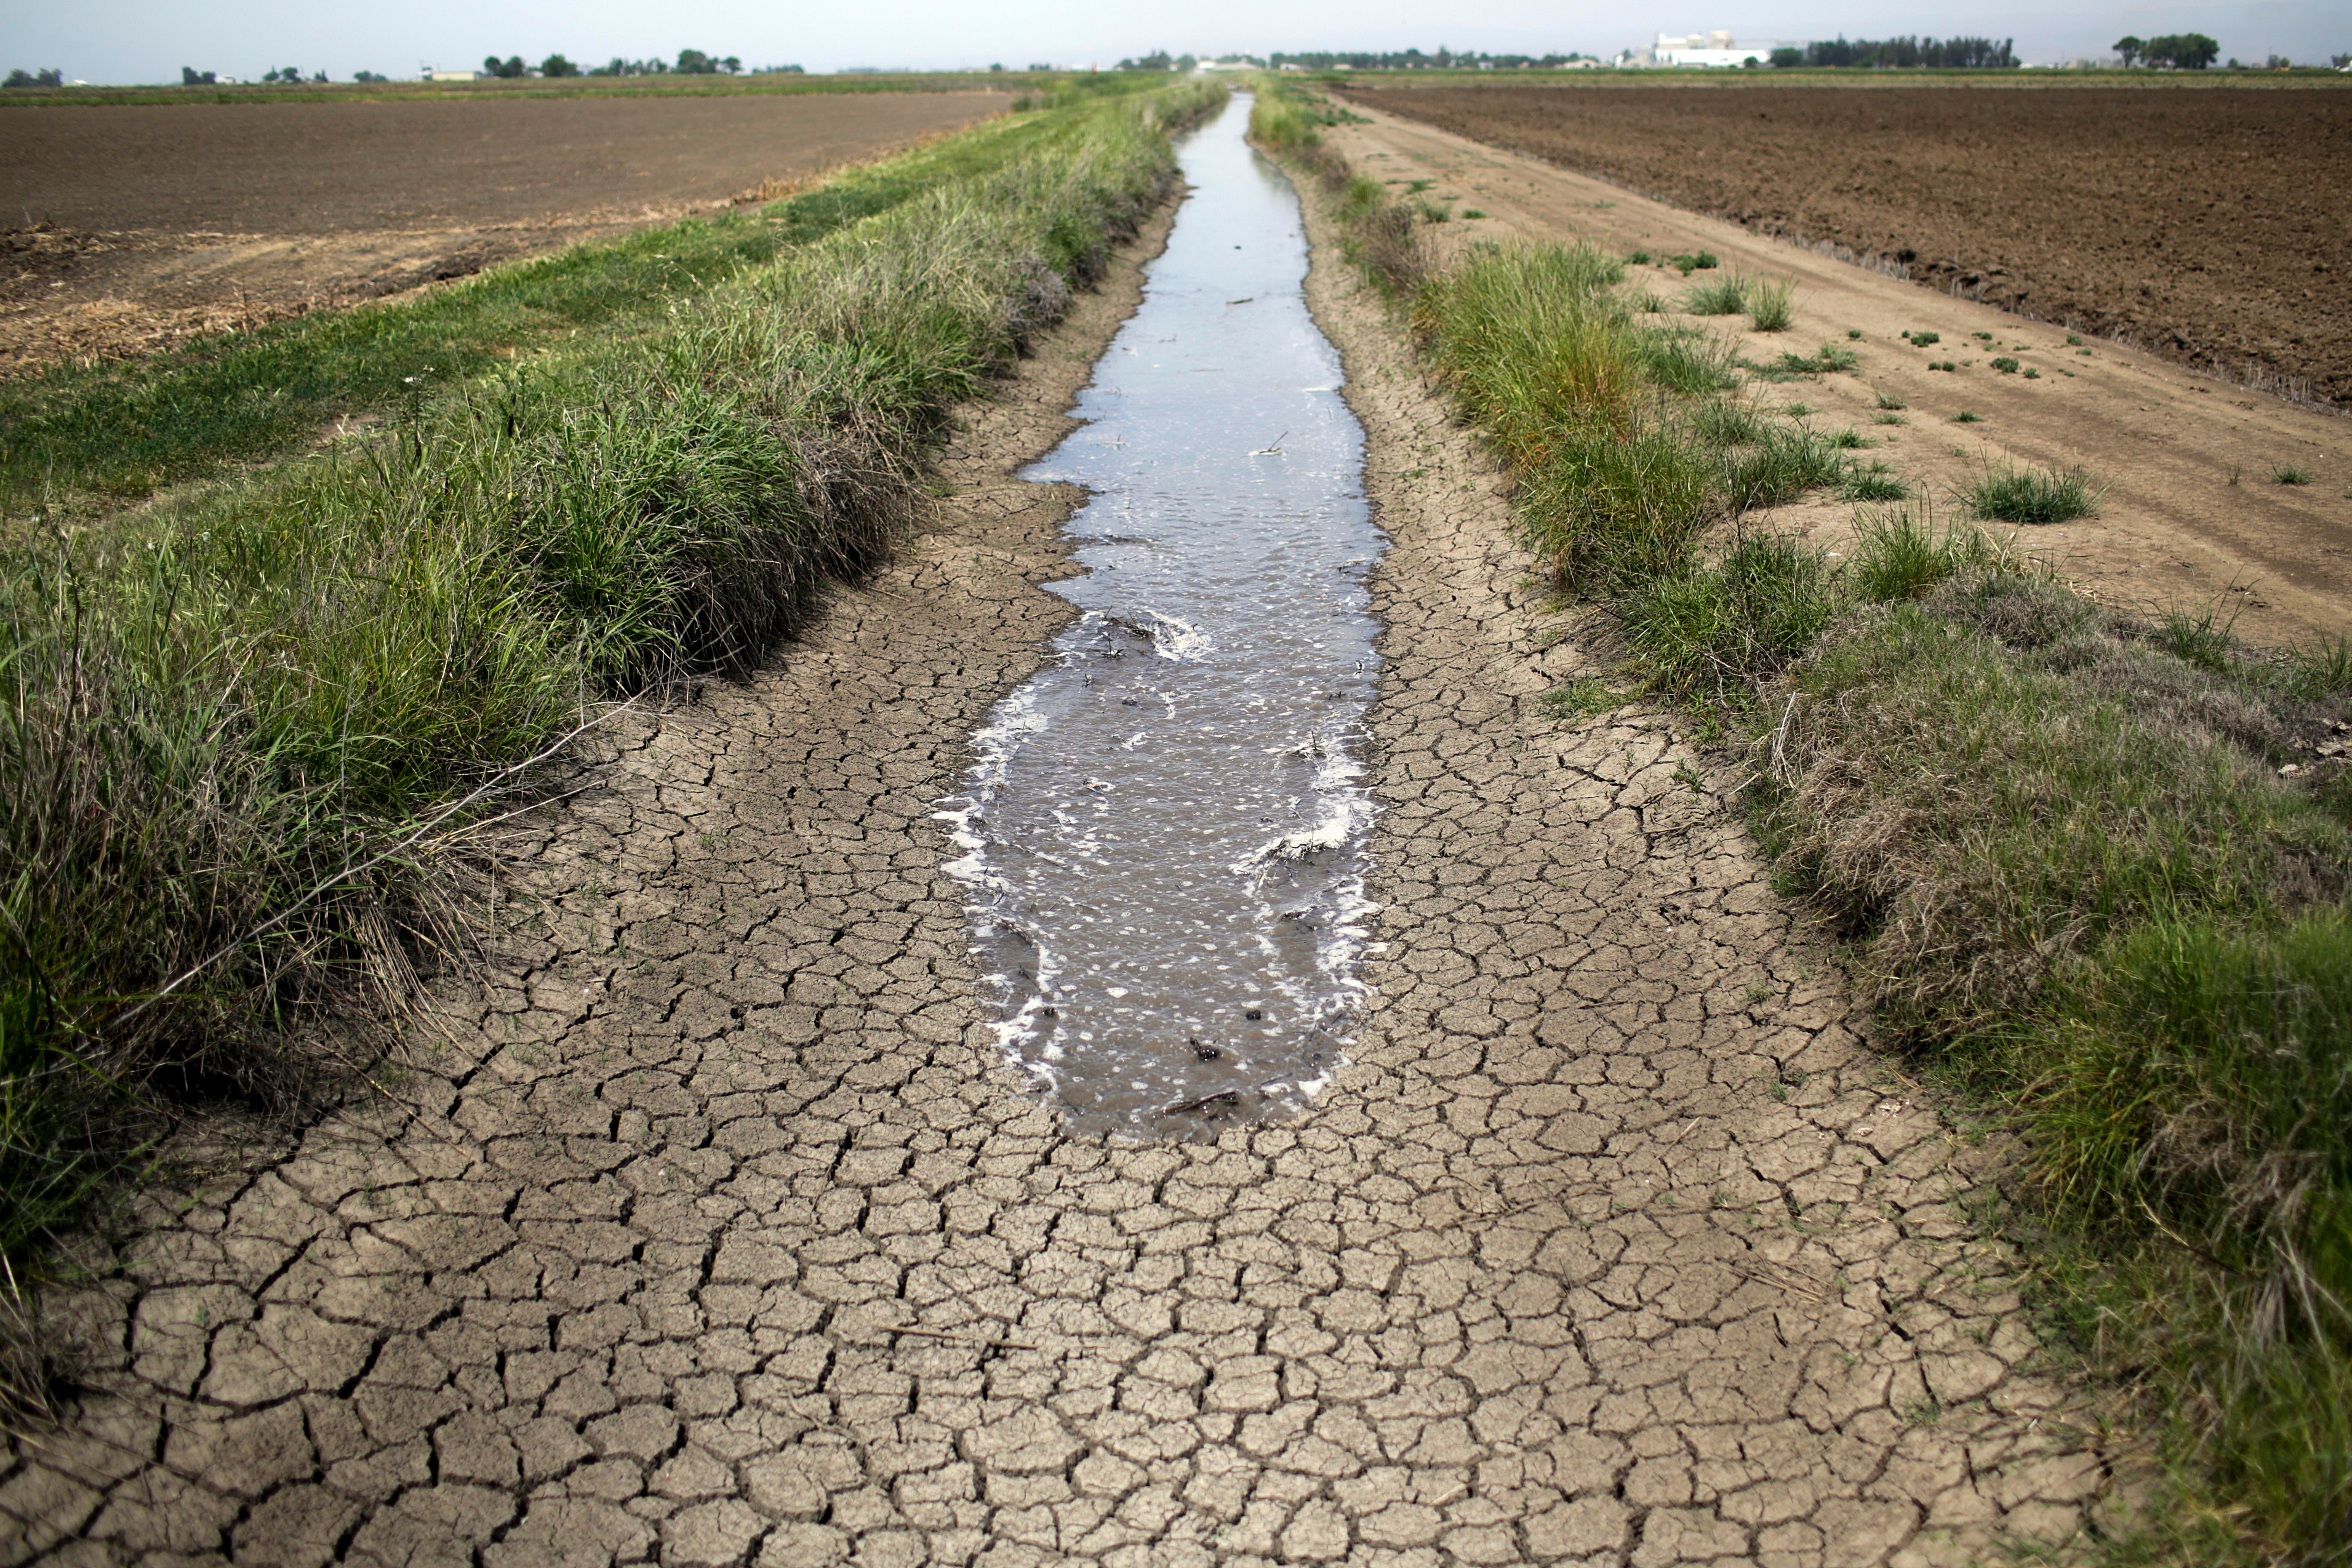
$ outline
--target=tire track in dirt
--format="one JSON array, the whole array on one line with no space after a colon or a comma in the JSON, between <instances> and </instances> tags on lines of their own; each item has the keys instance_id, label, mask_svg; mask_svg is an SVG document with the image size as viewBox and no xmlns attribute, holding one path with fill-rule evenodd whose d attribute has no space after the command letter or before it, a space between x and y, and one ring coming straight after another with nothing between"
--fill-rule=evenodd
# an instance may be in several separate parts
<instances>
[{"instance_id":1,"label":"tire track in dirt","mask_svg":"<svg viewBox=\"0 0 2352 1568\"><path fill-rule=\"evenodd\" d=\"M2021 1366L2033 1349L1995 1249L1970 1235L1978 1167L1855 1038L1836 981L1801 949L1746 836L1664 727L1635 715L1570 730L1531 700L1578 658L1540 640L1491 473L1427 393L1375 308L1337 272L1324 235L1309 297L1348 360L1392 552L1375 583L1391 670L1375 712L1386 948L1354 1062L1310 1113L1184 1146L1066 1138L995 1058L931 807L966 763L962 739L1069 611L1034 584L1066 567L1055 531L1071 498L1008 477L1067 428L1061 413L1136 288L1130 263L957 440L941 523L756 679L637 728L592 793L551 823L530 879L546 912L519 923L481 991L450 998L447 1042L400 1093L324 1121L266 1169L149 1204L154 1231L122 1267L59 1307L93 1348L91 1387L63 1430L14 1445L0 1485L12 1562L866 1563L1957 1563L1993 1531L2071 1528L2103 1482L2063 1390Z\"/></svg>"}]
</instances>

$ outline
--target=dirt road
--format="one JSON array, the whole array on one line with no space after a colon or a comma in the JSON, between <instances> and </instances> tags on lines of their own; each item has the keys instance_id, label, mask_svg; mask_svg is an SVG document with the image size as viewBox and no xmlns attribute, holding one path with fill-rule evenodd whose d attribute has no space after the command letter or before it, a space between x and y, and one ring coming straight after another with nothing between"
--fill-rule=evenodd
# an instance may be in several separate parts
<instances>
[{"instance_id":1,"label":"dirt road","mask_svg":"<svg viewBox=\"0 0 2352 1568\"><path fill-rule=\"evenodd\" d=\"M467 275L489 264L709 208L766 182L788 182L999 112L1012 100L1003 93L910 93L12 108L0 123L0 374L69 358L143 353L184 336Z\"/></svg>"},{"instance_id":2,"label":"dirt road","mask_svg":"<svg viewBox=\"0 0 2352 1568\"><path fill-rule=\"evenodd\" d=\"M92 1391L63 1431L14 1449L0 1494L37 1554L84 1562L834 1563L1914 1564L1962 1562L1995 1531L2059 1534L2081 1520L2105 1475L2033 1352L1998 1249L1971 1238L1975 1167L1926 1104L1855 1040L1834 974L1796 938L1752 845L1665 729L1636 713L1563 728L1533 700L1579 664L1532 616L1495 480L1324 245L1311 298L1347 361L1391 552L1374 579L1388 667L1374 719L1382 952L1352 1063L1307 1114L1186 1144L1071 1137L1006 1076L983 1018L934 802L957 787L968 734L1069 611L1034 584L1066 568L1055 530L1072 498L1009 477L1064 433L1062 412L1137 285L1129 265L957 440L940 525L758 678L635 730L604 783L551 826L517 924L485 992L451 996L438 1057L252 1172L151 1204L156 1234L72 1309L97 1352Z\"/></svg>"},{"instance_id":3,"label":"dirt road","mask_svg":"<svg viewBox=\"0 0 2352 1568\"><path fill-rule=\"evenodd\" d=\"M1767 79L1685 86L1401 88L1350 98L1769 234L1795 234L1899 259L1916 280L2102 335L2122 334L2170 358L2305 383L2324 400L2352 406L2352 276L2339 259L2352 237L2352 92L2336 81L2297 87L2106 86L1912 84L1790 85Z\"/></svg>"},{"instance_id":4,"label":"dirt road","mask_svg":"<svg viewBox=\"0 0 2352 1568\"><path fill-rule=\"evenodd\" d=\"M1394 187L1426 181L1458 219L1429 230L1448 247L1480 239L1588 237L1613 253L1716 254L1720 268L1690 276L1654 264L1647 282L1679 324L1733 332L1743 358L1765 365L1826 347L1857 356L1854 371L1764 386L1768 404L1804 408L1817 429L1853 428L1944 518L1962 516L1956 488L2001 462L2088 468L2105 490L2095 516L2074 523L2027 531L2021 543L2048 552L2085 593L2111 605L2153 610L2219 608L2243 637L2277 644L2352 635L2352 421L2213 380L2162 359L2023 319L1989 305L1933 293L1813 251L1630 194L1611 184L1423 124L1372 111L1371 121L1332 132L1346 157ZM1675 315L1691 285L1738 273L1795 279L1795 324L1783 333L1740 332L1744 319ZM1750 520L1839 542L1851 532L1854 506L1819 494L1812 500ZM2004 357L2019 368L2004 374L1991 362ZM2276 482L2289 469L2308 482Z\"/></svg>"}]
</instances>

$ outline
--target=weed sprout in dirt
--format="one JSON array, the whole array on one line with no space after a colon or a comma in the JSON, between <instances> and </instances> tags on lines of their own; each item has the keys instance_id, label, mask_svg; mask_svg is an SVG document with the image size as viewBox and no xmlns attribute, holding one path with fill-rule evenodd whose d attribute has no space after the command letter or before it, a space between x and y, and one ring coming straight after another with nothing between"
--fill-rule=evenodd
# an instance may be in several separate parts
<instances>
[{"instance_id":1,"label":"weed sprout in dirt","mask_svg":"<svg viewBox=\"0 0 2352 1568\"><path fill-rule=\"evenodd\" d=\"M2094 514L2101 491L2083 468L2044 469L2006 462L1988 469L1962 489L1961 497L1978 518L2020 524L2055 524Z\"/></svg>"}]
</instances>

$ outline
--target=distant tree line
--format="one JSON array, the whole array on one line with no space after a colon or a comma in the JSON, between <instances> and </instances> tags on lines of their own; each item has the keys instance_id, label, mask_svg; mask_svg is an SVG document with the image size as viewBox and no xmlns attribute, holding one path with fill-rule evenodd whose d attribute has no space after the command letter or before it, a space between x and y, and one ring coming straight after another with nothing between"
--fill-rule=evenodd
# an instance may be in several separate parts
<instances>
[{"instance_id":1,"label":"distant tree line","mask_svg":"<svg viewBox=\"0 0 2352 1568\"><path fill-rule=\"evenodd\" d=\"M1906 36L1882 40L1845 39L1810 42L1802 49L1786 46L1770 51L1769 63L1777 68L2015 68L2019 63L2013 52L2013 39L1996 40L1980 37L1925 38Z\"/></svg>"},{"instance_id":2,"label":"distant tree line","mask_svg":"<svg viewBox=\"0 0 2352 1568\"><path fill-rule=\"evenodd\" d=\"M552 79L588 77L633 77L677 74L687 75L740 74L744 68L739 56L715 57L692 48L680 50L675 64L659 58L633 60L616 57L602 67L582 67L561 53L552 53L533 68L519 55L501 59L494 55L484 58L483 73L494 79L518 79L532 76ZM798 67L767 68L798 72Z\"/></svg>"},{"instance_id":3,"label":"distant tree line","mask_svg":"<svg viewBox=\"0 0 2352 1568\"><path fill-rule=\"evenodd\" d=\"M2220 46L2216 40L2200 33L2161 36L2145 39L2131 35L2118 40L2114 47L2126 68L2140 65L2161 68L2204 69L2220 55Z\"/></svg>"},{"instance_id":4,"label":"distant tree line","mask_svg":"<svg viewBox=\"0 0 2352 1568\"><path fill-rule=\"evenodd\" d=\"M61 68L51 68L29 72L21 68L12 68L0 85L8 88L55 87L64 85Z\"/></svg>"},{"instance_id":5,"label":"distant tree line","mask_svg":"<svg viewBox=\"0 0 2352 1568\"><path fill-rule=\"evenodd\" d=\"M306 75L299 68L286 67L270 69L258 79L263 83L277 85L328 82L331 79L327 71L321 70ZM217 77L215 71L197 71L194 67L183 66L182 85L190 87L217 84ZM355 74L352 79L361 82L378 81L389 79L364 69Z\"/></svg>"}]
</instances>

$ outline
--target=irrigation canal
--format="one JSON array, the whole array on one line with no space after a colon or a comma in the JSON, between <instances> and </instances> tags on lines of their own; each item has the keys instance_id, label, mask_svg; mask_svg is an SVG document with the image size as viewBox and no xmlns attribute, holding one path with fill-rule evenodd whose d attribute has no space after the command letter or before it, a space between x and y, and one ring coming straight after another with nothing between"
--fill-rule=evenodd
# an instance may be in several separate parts
<instances>
[{"instance_id":1,"label":"irrigation canal","mask_svg":"<svg viewBox=\"0 0 2352 1568\"><path fill-rule=\"evenodd\" d=\"M1307 1097L1337 1066L1366 929L1364 846L1372 809L1356 758L1377 664L1366 574L1383 546L1362 491L1364 434L1339 395L1340 363L1303 299L1307 256L1297 192L1244 139L1250 100L1240 96L1179 149L1189 195L1137 310L1101 360L1076 410L1084 424L1024 477L1087 486L1092 497L1067 526L1085 574L1052 585L1084 613L1054 640L1045 668L997 705L979 734L968 793L940 803L963 855L949 868L963 884L1004 1050L1066 1107L1076 1126L1150 1135L1206 1129Z\"/></svg>"}]
</instances>

